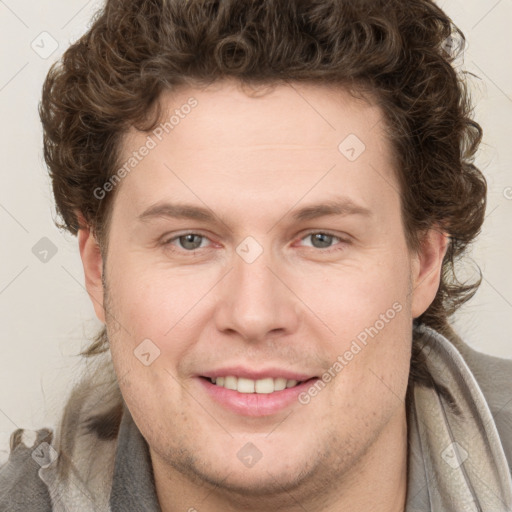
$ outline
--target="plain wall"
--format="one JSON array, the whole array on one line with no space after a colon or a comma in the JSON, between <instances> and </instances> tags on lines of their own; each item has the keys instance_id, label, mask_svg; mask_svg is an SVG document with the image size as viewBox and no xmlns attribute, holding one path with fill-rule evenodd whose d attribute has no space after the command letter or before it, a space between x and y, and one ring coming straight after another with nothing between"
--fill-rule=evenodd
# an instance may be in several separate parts
<instances>
[{"instance_id":1,"label":"plain wall","mask_svg":"<svg viewBox=\"0 0 512 512\"><path fill-rule=\"evenodd\" d=\"M80 374L80 358L76 355L99 326L86 290L76 237L59 232L53 223L55 212L50 184L42 157L42 133L37 111L42 83L50 65L86 30L90 19L100 3L82 0L49 0L36 3L25 0L0 1L0 38L2 50L0 74L0 119L2 148L0 200L1 251L0 282L1 339L0 380L0 457L5 458L9 436L17 427L32 429L55 426L63 404L72 384ZM512 68L510 62L512 1L448 0L440 3L468 38L468 45L462 66L479 77L471 80L476 119L484 128L484 139L476 163L484 171L489 183L488 213L482 233L472 252L473 259L482 269L484 281L476 296L457 316L455 325L466 341L476 349L496 356L512 358L512 339L508 322L512 314L512 238L511 234L512 214ZM44 250L48 250L47 261L40 261Z\"/></svg>"}]
</instances>

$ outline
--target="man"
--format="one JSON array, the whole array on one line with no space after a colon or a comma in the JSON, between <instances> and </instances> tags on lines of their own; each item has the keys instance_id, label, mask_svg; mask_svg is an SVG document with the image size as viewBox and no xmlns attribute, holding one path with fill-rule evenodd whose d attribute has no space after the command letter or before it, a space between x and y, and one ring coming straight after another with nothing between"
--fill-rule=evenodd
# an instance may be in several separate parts
<instances>
[{"instance_id":1,"label":"man","mask_svg":"<svg viewBox=\"0 0 512 512\"><path fill-rule=\"evenodd\" d=\"M2 510L221 511L512 511L512 409L511 362L473 352L451 329L447 318L475 292L478 283L462 286L454 280L454 262L477 235L484 219L486 184L472 160L481 138L481 128L469 117L470 103L447 50L454 27L444 13L429 0L356 2L345 0L323 0L318 2L177 0L134 2L109 0L87 33L65 53L61 64L51 69L44 87L41 113L45 134L45 153L63 226L78 236L87 290L104 328L85 354L98 362L69 399L58 435L42 429L33 448L26 447L21 430L12 434L10 460L2 469Z\"/></svg>"}]
</instances>

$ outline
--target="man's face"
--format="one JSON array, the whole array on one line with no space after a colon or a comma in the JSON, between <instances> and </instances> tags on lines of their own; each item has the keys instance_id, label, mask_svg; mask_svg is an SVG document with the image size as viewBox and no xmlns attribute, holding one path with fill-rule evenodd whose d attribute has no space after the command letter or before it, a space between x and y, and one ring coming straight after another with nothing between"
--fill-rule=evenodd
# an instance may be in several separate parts
<instances>
[{"instance_id":1,"label":"man's face","mask_svg":"<svg viewBox=\"0 0 512 512\"><path fill-rule=\"evenodd\" d=\"M256 494L285 489L314 480L324 482L354 477L379 444L404 425L404 402L409 370L412 319L429 305L415 298L419 264L407 247L401 216L400 196L379 108L355 99L342 90L310 85L279 86L266 95L251 98L228 81L201 90L190 88L162 98L170 116L180 109L180 118L168 134L132 132L125 140L121 160L124 164L137 151L138 161L118 186L112 214L106 273L108 292L105 305L113 361L124 398L139 429L149 443L154 464L218 486ZM144 214L158 204L187 205L209 211L213 220ZM339 203L339 214L295 216L302 208ZM212 377L223 377L227 389L211 382ZM283 378L291 387L295 380L309 381L283 390ZM193 97L195 107L181 109ZM248 393L255 379L258 393Z\"/></svg>"}]
</instances>

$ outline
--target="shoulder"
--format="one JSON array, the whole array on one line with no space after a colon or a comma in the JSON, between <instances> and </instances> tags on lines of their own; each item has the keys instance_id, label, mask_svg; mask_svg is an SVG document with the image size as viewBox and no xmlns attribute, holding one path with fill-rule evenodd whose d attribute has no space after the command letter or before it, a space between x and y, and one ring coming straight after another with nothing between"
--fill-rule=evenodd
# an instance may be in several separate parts
<instances>
[{"instance_id":1,"label":"shoulder","mask_svg":"<svg viewBox=\"0 0 512 512\"><path fill-rule=\"evenodd\" d=\"M512 359L501 358L480 352L472 348L458 337L455 345L463 357L475 378L486 400L493 417L510 467L512 468Z\"/></svg>"},{"instance_id":2,"label":"shoulder","mask_svg":"<svg viewBox=\"0 0 512 512\"><path fill-rule=\"evenodd\" d=\"M11 434L10 441L10 454L8 460L0 468L0 510L7 512L50 512L52 509L50 496L46 485L39 476L39 470L43 467L47 467L54 459L54 450L51 445L52 433L49 429L41 429L36 432L31 432L27 430L18 429Z\"/></svg>"},{"instance_id":3,"label":"shoulder","mask_svg":"<svg viewBox=\"0 0 512 512\"><path fill-rule=\"evenodd\" d=\"M36 432L19 429L12 433L10 440L10 454L6 463L0 467L0 512L51 512L53 503L59 502L60 510L89 510L91 498L95 503L95 510L108 510L108 501L114 468L120 422L123 411L123 401L113 368L111 360L105 356L90 364L78 382L72 389L64 408L55 435L49 429L41 429Z\"/></svg>"}]
</instances>

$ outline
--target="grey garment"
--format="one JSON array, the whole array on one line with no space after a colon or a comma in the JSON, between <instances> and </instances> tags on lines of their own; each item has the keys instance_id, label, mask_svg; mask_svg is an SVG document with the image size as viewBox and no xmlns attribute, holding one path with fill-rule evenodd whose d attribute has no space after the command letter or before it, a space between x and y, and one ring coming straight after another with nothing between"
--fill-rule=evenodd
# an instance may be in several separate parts
<instances>
[{"instance_id":1,"label":"grey garment","mask_svg":"<svg viewBox=\"0 0 512 512\"><path fill-rule=\"evenodd\" d=\"M114 473L110 502L111 512L161 512L156 495L148 445L135 424L128 409L125 405L119 431ZM0 512L52 512L53 508L48 488L39 475L40 464L38 455L45 455L43 443L50 443L52 435L48 429L37 430L37 439L32 447L26 446L21 440L21 428L11 435L11 452L8 460L0 469ZM42 463L50 462L43 459Z\"/></svg>"},{"instance_id":2,"label":"grey garment","mask_svg":"<svg viewBox=\"0 0 512 512\"><path fill-rule=\"evenodd\" d=\"M407 412L409 421L408 496L406 512L510 512L512 452L512 361L489 356L475 351L458 339L453 344L434 331L426 328L427 356L428 367L437 385L432 391L415 385L413 405ZM125 407L117 440L117 447L110 499L110 512L161 512L156 495L148 445ZM53 512L50 497L43 481L39 478L38 463L32 456L33 449L20 443L13 445L11 437L11 454L8 462L0 468L0 512ZM459 466L452 461L461 455L448 447L455 441L469 454L467 460ZM442 397L438 390L447 385L455 400L454 404ZM41 429L37 443L48 437L48 430Z\"/></svg>"},{"instance_id":3,"label":"grey garment","mask_svg":"<svg viewBox=\"0 0 512 512\"><path fill-rule=\"evenodd\" d=\"M150 455L148 445L135 424L128 409L125 404L119 433L119 437L110 502L111 512L124 512L128 511L139 512L161 512L156 493Z\"/></svg>"},{"instance_id":4,"label":"grey garment","mask_svg":"<svg viewBox=\"0 0 512 512\"><path fill-rule=\"evenodd\" d=\"M408 441L408 476L406 512L512 512L512 452L508 449L512 440L512 360L505 360L478 353L468 347L462 349L465 353L466 361L449 341L431 329L424 328L416 341L423 344L427 366L436 383L436 388L431 389L415 386L412 405L407 412L409 418ZM130 510L149 512L161 512L156 496L148 447L128 412L123 418L123 443L118 451L111 504L111 512ZM438 391L443 386L450 391L451 400ZM475 374L481 378L481 384L476 383Z\"/></svg>"},{"instance_id":5,"label":"grey garment","mask_svg":"<svg viewBox=\"0 0 512 512\"><path fill-rule=\"evenodd\" d=\"M45 459L48 455L48 447L51 442L52 434L48 429L41 429L37 431L37 437L33 447L27 447L22 441L22 430L18 429L11 436L11 450L8 461L0 468L0 511L5 512L52 512L52 506L48 488L39 477L38 472L42 464L50 461Z\"/></svg>"},{"instance_id":6,"label":"grey garment","mask_svg":"<svg viewBox=\"0 0 512 512\"><path fill-rule=\"evenodd\" d=\"M507 451L502 439L511 439L512 395L512 362L480 354L466 346L460 346L459 352L452 343L438 333L426 327L420 327L416 340L434 385L430 387L414 385L411 405L407 411L409 422L408 434L409 440L408 494L406 512L511 512L512 508L511 452ZM499 427L492 414L502 416ZM455 338L455 346L463 345L460 339ZM476 374L481 377L480 384L476 381Z\"/></svg>"}]
</instances>

